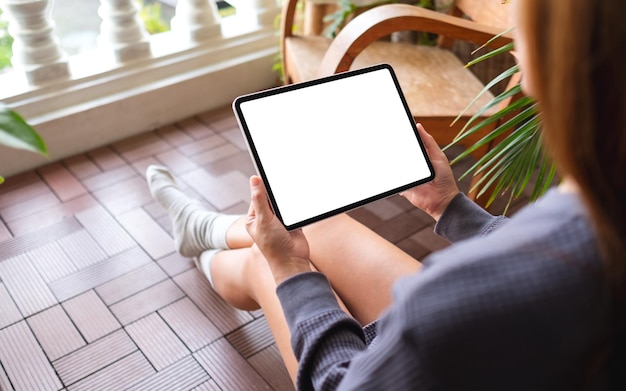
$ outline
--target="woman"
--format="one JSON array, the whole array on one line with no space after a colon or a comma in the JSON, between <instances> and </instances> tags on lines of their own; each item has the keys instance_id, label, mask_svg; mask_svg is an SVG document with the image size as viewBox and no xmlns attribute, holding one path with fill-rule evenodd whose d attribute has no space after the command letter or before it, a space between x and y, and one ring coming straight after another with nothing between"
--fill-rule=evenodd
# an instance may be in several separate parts
<instances>
[{"instance_id":1,"label":"woman","mask_svg":"<svg viewBox=\"0 0 626 391\"><path fill-rule=\"evenodd\" d=\"M339 216L288 234L271 212L260 178L251 177L252 202L247 217L227 216L205 211L181 193L167 169L152 166L147 174L152 194L171 214L177 247L183 255L197 257L197 264L222 298L240 309L262 308L288 369L301 389L539 389L624 389L623 339L626 283L626 177L621 172L626 166L626 63L622 52L626 47L626 24L621 20L626 10L623 0L587 1L516 0L512 6L516 26L516 50L525 78L522 87L540 103L546 145L558 164L564 183L508 220L487 214L458 191L445 155L422 127L418 127L436 171L436 181L402 193L413 204L437 220L436 231L455 244L426 258L421 269L415 260L347 216Z\"/></svg>"}]
</instances>

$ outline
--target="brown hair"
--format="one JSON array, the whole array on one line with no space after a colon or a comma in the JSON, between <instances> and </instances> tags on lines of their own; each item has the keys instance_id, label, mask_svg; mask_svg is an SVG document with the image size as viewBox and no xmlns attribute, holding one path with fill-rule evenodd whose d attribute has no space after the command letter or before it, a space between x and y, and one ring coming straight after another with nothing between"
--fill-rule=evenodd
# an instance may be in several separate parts
<instances>
[{"instance_id":1,"label":"brown hair","mask_svg":"<svg viewBox=\"0 0 626 391\"><path fill-rule=\"evenodd\" d=\"M589 1L585 0L551 1L541 0L517 0L522 2L520 9L525 41L528 46L528 63L532 70L533 92L541 107L544 140L562 173L573 177L578 184L596 229L614 291L622 299L626 294L626 176L622 170L626 170L626 53L626 3L622 0Z\"/></svg>"},{"instance_id":2,"label":"brown hair","mask_svg":"<svg viewBox=\"0 0 626 391\"><path fill-rule=\"evenodd\" d=\"M577 183L591 217L605 263L606 273L614 299L615 317L615 331L609 363L613 387L622 389L626 384L626 269L626 175L622 172L626 167L626 25L623 19L626 14L626 2L622 0L603 0L599 1L579 0L558 1L554 0L521 0L518 9L521 14L518 19L526 48L526 63L532 74L528 81L530 89L538 101L542 115L544 144L548 147L562 173L571 176Z\"/></svg>"},{"instance_id":3,"label":"brown hair","mask_svg":"<svg viewBox=\"0 0 626 391\"><path fill-rule=\"evenodd\" d=\"M532 91L539 103L542 114L544 140L562 173L575 179L591 217L606 265L607 276L616 300L618 323L622 329L626 313L626 173L626 58L626 3L622 0L570 0L566 1L546 0L516 0L521 2L518 7L520 28L527 46L527 63L532 71L531 79Z\"/></svg>"}]
</instances>

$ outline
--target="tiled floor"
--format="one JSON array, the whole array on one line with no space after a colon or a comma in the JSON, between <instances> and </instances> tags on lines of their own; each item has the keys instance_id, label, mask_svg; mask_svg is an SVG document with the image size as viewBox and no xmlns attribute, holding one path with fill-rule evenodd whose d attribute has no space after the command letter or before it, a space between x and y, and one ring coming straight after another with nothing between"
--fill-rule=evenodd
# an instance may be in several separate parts
<instances>
[{"instance_id":1,"label":"tiled floor","mask_svg":"<svg viewBox=\"0 0 626 391\"><path fill-rule=\"evenodd\" d=\"M150 163L168 165L188 192L216 211L246 213L248 205L248 177L254 172L245 145L229 108L192 117L179 123L10 178L0 188L0 390L96 390L100 389L209 390L293 389L261 311L243 312L229 307L212 290L190 260L175 253L166 211L152 201L143 174ZM354 210L351 214L418 259L447 244L432 233L432 220L397 196Z\"/></svg>"}]
</instances>

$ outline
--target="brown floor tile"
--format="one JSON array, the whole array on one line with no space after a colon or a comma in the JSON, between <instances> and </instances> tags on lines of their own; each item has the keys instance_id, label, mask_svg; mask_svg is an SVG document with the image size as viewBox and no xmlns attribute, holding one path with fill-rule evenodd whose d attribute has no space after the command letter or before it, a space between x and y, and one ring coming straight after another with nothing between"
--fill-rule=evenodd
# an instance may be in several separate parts
<instances>
[{"instance_id":1,"label":"brown floor tile","mask_svg":"<svg viewBox=\"0 0 626 391\"><path fill-rule=\"evenodd\" d=\"M147 132L126 140L113 144L113 148L128 162L134 162L169 150L171 146L165 142L157 135L153 132Z\"/></svg>"},{"instance_id":2,"label":"brown floor tile","mask_svg":"<svg viewBox=\"0 0 626 391\"><path fill-rule=\"evenodd\" d=\"M80 179L84 179L90 176L100 173L102 170L89 158L85 155L79 155L66 159L63 162L68 169L76 178Z\"/></svg>"},{"instance_id":3,"label":"brown floor tile","mask_svg":"<svg viewBox=\"0 0 626 391\"><path fill-rule=\"evenodd\" d=\"M67 387L67 391L89 391L102 389L121 390L125 389L147 378L155 373L154 369L146 359L140 352L134 352L80 381Z\"/></svg>"},{"instance_id":4,"label":"brown floor tile","mask_svg":"<svg viewBox=\"0 0 626 391\"><path fill-rule=\"evenodd\" d=\"M137 351L137 347L130 338L123 330L119 330L74 352L59 359L54 362L54 367L63 381L65 385L70 385L96 372Z\"/></svg>"},{"instance_id":5,"label":"brown floor tile","mask_svg":"<svg viewBox=\"0 0 626 391\"><path fill-rule=\"evenodd\" d=\"M221 132L230 130L235 129L238 131L240 131L238 123L236 119L233 114L232 110L228 110L224 115L222 119L217 119L209 121L209 125L213 130L214 128L217 132Z\"/></svg>"},{"instance_id":6,"label":"brown floor tile","mask_svg":"<svg viewBox=\"0 0 626 391\"><path fill-rule=\"evenodd\" d=\"M192 352L196 351L221 337L221 333L208 317L204 315L192 301L188 298L184 298L160 310L159 314Z\"/></svg>"},{"instance_id":7,"label":"brown floor tile","mask_svg":"<svg viewBox=\"0 0 626 391\"><path fill-rule=\"evenodd\" d=\"M99 286L95 289L106 305L112 305L137 293L147 288L165 280L168 276L163 271L157 264L150 262L117 278Z\"/></svg>"},{"instance_id":8,"label":"brown floor tile","mask_svg":"<svg viewBox=\"0 0 626 391\"><path fill-rule=\"evenodd\" d=\"M93 290L87 292L64 302L63 307L85 339L89 343L94 341L121 328L121 326L111 312Z\"/></svg>"},{"instance_id":9,"label":"brown floor tile","mask_svg":"<svg viewBox=\"0 0 626 391\"><path fill-rule=\"evenodd\" d=\"M27 322L44 350L49 360L54 361L86 345L85 341L68 316L61 306L57 305L28 318Z\"/></svg>"},{"instance_id":10,"label":"brown floor tile","mask_svg":"<svg viewBox=\"0 0 626 391\"><path fill-rule=\"evenodd\" d=\"M102 171L108 171L124 165L127 163L116 153L115 153L111 147L103 147L92 151L88 152L88 155L94 162Z\"/></svg>"},{"instance_id":11,"label":"brown floor tile","mask_svg":"<svg viewBox=\"0 0 626 391\"><path fill-rule=\"evenodd\" d=\"M191 258L187 258L177 253L174 253L167 256L157 260L158 265L171 277L175 276L181 273L191 269L195 268L195 264Z\"/></svg>"},{"instance_id":12,"label":"brown floor tile","mask_svg":"<svg viewBox=\"0 0 626 391\"><path fill-rule=\"evenodd\" d=\"M410 239L416 242L420 243L430 251L434 251L445 248L451 244L448 241L434 233L433 229L429 227L430 228L423 229L419 231L415 234L410 237Z\"/></svg>"},{"instance_id":13,"label":"brown floor tile","mask_svg":"<svg viewBox=\"0 0 626 391\"><path fill-rule=\"evenodd\" d=\"M133 176L119 181L106 187L93 192L94 197L109 211L115 216L122 214L149 203L153 201L146 183L145 179L137 174Z\"/></svg>"},{"instance_id":14,"label":"brown floor tile","mask_svg":"<svg viewBox=\"0 0 626 391\"><path fill-rule=\"evenodd\" d=\"M154 259L159 259L175 251L174 241L143 209L136 209L132 211L116 217L120 223L129 233L140 246Z\"/></svg>"},{"instance_id":15,"label":"brown floor tile","mask_svg":"<svg viewBox=\"0 0 626 391\"><path fill-rule=\"evenodd\" d=\"M240 129L237 127L231 128L220 133L219 134L233 145L237 147L242 151L247 152L248 150L247 144Z\"/></svg>"},{"instance_id":16,"label":"brown floor tile","mask_svg":"<svg viewBox=\"0 0 626 391\"><path fill-rule=\"evenodd\" d=\"M0 216L5 222L10 223L21 218L33 215L39 212L44 211L61 203L53 192L47 192L33 198L27 199L19 203L16 203L0 210Z\"/></svg>"},{"instance_id":17,"label":"brown floor tile","mask_svg":"<svg viewBox=\"0 0 626 391\"><path fill-rule=\"evenodd\" d=\"M218 109L196 115L195 118L200 122L209 126L216 131L220 132L232 128L238 128L238 125L232 109L229 105L228 107Z\"/></svg>"},{"instance_id":18,"label":"brown floor tile","mask_svg":"<svg viewBox=\"0 0 626 391\"><path fill-rule=\"evenodd\" d=\"M13 298L22 315L26 317L56 304L57 300L31 263L29 259L26 255L19 255L17 256L0 262L0 278L4 283L8 291Z\"/></svg>"},{"instance_id":19,"label":"brown floor tile","mask_svg":"<svg viewBox=\"0 0 626 391\"><path fill-rule=\"evenodd\" d=\"M226 336L227 340L246 358L248 358L273 344L274 342L271 332L264 317L261 317L245 325L239 329L231 333Z\"/></svg>"},{"instance_id":20,"label":"brown floor tile","mask_svg":"<svg viewBox=\"0 0 626 391\"><path fill-rule=\"evenodd\" d=\"M0 367L0 390L12 391L14 389L4 369L5 368Z\"/></svg>"},{"instance_id":21,"label":"brown floor tile","mask_svg":"<svg viewBox=\"0 0 626 391\"><path fill-rule=\"evenodd\" d=\"M39 273L46 283L50 283L77 271L78 269L61 247L58 242L53 242L27 252L27 254L35 268Z\"/></svg>"},{"instance_id":22,"label":"brown floor tile","mask_svg":"<svg viewBox=\"0 0 626 391\"><path fill-rule=\"evenodd\" d=\"M50 192L50 190L37 174L30 172L19 176L6 178L6 180L0 187L0 210L7 207Z\"/></svg>"},{"instance_id":23,"label":"brown floor tile","mask_svg":"<svg viewBox=\"0 0 626 391\"><path fill-rule=\"evenodd\" d=\"M90 235L86 230L80 230L68 235L57 242L73 263L79 270L95 264L107 258L107 255L104 251Z\"/></svg>"},{"instance_id":24,"label":"brown floor tile","mask_svg":"<svg viewBox=\"0 0 626 391\"><path fill-rule=\"evenodd\" d=\"M278 350L274 344L257 353L249 359L250 363L261 376L269 383L273 390L288 391L294 391L295 388Z\"/></svg>"},{"instance_id":25,"label":"brown floor tile","mask_svg":"<svg viewBox=\"0 0 626 391\"><path fill-rule=\"evenodd\" d=\"M144 380L128 389L130 391L159 391L182 390L191 390L210 381L209 375L207 374L193 357L189 355L160 371L150 376ZM217 387L215 390L219 390Z\"/></svg>"},{"instance_id":26,"label":"brown floor tile","mask_svg":"<svg viewBox=\"0 0 626 391\"><path fill-rule=\"evenodd\" d=\"M0 329L17 322L22 319L22 315L16 305L6 288L4 284L0 282Z\"/></svg>"},{"instance_id":27,"label":"brown floor tile","mask_svg":"<svg viewBox=\"0 0 626 391\"><path fill-rule=\"evenodd\" d=\"M83 185L90 191L94 191L107 188L120 182L121 181L135 177L137 174L130 166L122 165L116 165L115 167L109 170L89 177L82 181Z\"/></svg>"},{"instance_id":28,"label":"brown floor tile","mask_svg":"<svg viewBox=\"0 0 626 391\"><path fill-rule=\"evenodd\" d=\"M222 389L235 390L270 389L269 385L229 343L225 339L221 339L195 353L194 356L202 366Z\"/></svg>"},{"instance_id":29,"label":"brown floor tile","mask_svg":"<svg viewBox=\"0 0 626 391\"><path fill-rule=\"evenodd\" d=\"M229 208L241 202L247 202L249 199L249 178L239 172L231 172L219 177L210 176L206 171L199 169L179 177L184 181L219 211Z\"/></svg>"},{"instance_id":30,"label":"brown floor tile","mask_svg":"<svg viewBox=\"0 0 626 391\"><path fill-rule=\"evenodd\" d=\"M233 171L241 172L247 179L252 175L256 175L256 170L253 164L249 153L240 151L237 148L238 152L227 158L221 159L206 165L204 167L211 175L218 176L225 175Z\"/></svg>"},{"instance_id":31,"label":"brown floor tile","mask_svg":"<svg viewBox=\"0 0 626 391\"><path fill-rule=\"evenodd\" d=\"M163 163L155 157L151 156L146 158L132 162L131 165L141 179L142 178L145 182L145 175L147 168L151 165L163 165ZM144 182L144 184L142 184L143 190L147 190L147 183Z\"/></svg>"},{"instance_id":32,"label":"brown floor tile","mask_svg":"<svg viewBox=\"0 0 626 391\"><path fill-rule=\"evenodd\" d=\"M23 321L0 330L0 361L12 383L15 389L20 390L58 390L62 388L62 385L54 370L34 336L25 322Z\"/></svg>"},{"instance_id":33,"label":"brown floor tile","mask_svg":"<svg viewBox=\"0 0 626 391\"><path fill-rule=\"evenodd\" d=\"M155 201L143 206L143 209L149 214L151 218L157 220L163 217L167 217L168 216L168 212L159 204Z\"/></svg>"},{"instance_id":34,"label":"brown floor tile","mask_svg":"<svg viewBox=\"0 0 626 391\"><path fill-rule=\"evenodd\" d=\"M419 242L414 241L408 238L396 243L399 248L408 254L417 261L422 261L431 251L425 247Z\"/></svg>"},{"instance_id":35,"label":"brown floor tile","mask_svg":"<svg viewBox=\"0 0 626 391\"><path fill-rule=\"evenodd\" d=\"M60 204L46 208L36 213L23 217L8 224L11 231L15 236L19 236L31 232L39 230L44 227L58 223L65 219L70 218L77 213L97 205L96 201L92 196L87 194Z\"/></svg>"},{"instance_id":36,"label":"brown floor tile","mask_svg":"<svg viewBox=\"0 0 626 391\"><path fill-rule=\"evenodd\" d=\"M53 163L38 170L44 180L62 202L78 197L87 193L86 189L82 185L66 168L59 163Z\"/></svg>"},{"instance_id":37,"label":"brown floor tile","mask_svg":"<svg viewBox=\"0 0 626 391\"><path fill-rule=\"evenodd\" d=\"M219 135L213 134L189 144L184 145L179 147L178 151L186 156L192 156L197 155L204 152L210 151L218 147L225 145L227 142L224 138Z\"/></svg>"},{"instance_id":38,"label":"brown floor tile","mask_svg":"<svg viewBox=\"0 0 626 391\"><path fill-rule=\"evenodd\" d=\"M139 319L172 303L184 296L184 294L177 285L168 279L137 294L110 306L111 311L124 326Z\"/></svg>"},{"instance_id":39,"label":"brown floor tile","mask_svg":"<svg viewBox=\"0 0 626 391\"><path fill-rule=\"evenodd\" d=\"M238 155L240 153L239 149L234 146L230 144L225 144L209 151L200 153L189 158L198 165L205 165L219 161L223 160L223 159Z\"/></svg>"},{"instance_id":40,"label":"brown floor tile","mask_svg":"<svg viewBox=\"0 0 626 391\"><path fill-rule=\"evenodd\" d=\"M58 240L68 234L81 229L80 224L73 218L68 218L57 223L36 231L18 236L0 243L0 261L13 256L21 254L31 249L37 248L51 242Z\"/></svg>"},{"instance_id":41,"label":"brown floor tile","mask_svg":"<svg viewBox=\"0 0 626 391\"><path fill-rule=\"evenodd\" d=\"M184 173L191 170L198 168L196 164L189 158L185 155L181 153L177 150L171 150L156 156L160 164L168 168L173 174L177 174Z\"/></svg>"},{"instance_id":42,"label":"brown floor tile","mask_svg":"<svg viewBox=\"0 0 626 391\"><path fill-rule=\"evenodd\" d=\"M376 202L363 206L364 209L370 212L381 220L388 220L400 215L406 211L390 199L383 199Z\"/></svg>"},{"instance_id":43,"label":"brown floor tile","mask_svg":"<svg viewBox=\"0 0 626 391\"><path fill-rule=\"evenodd\" d=\"M177 127L173 125L168 126L156 130L156 133L164 140L169 144L174 147L178 147L194 142L194 139Z\"/></svg>"},{"instance_id":44,"label":"brown floor tile","mask_svg":"<svg viewBox=\"0 0 626 391\"><path fill-rule=\"evenodd\" d=\"M224 335L240 327L254 318L248 312L239 310L232 307L227 304L213 291L205 277L200 274L197 270L190 270L175 277L174 280L195 304L217 327Z\"/></svg>"},{"instance_id":45,"label":"brown floor tile","mask_svg":"<svg viewBox=\"0 0 626 391\"><path fill-rule=\"evenodd\" d=\"M130 250L76 272L53 282L49 286L56 297L61 301L63 301L94 288L123 275L152 261L149 256L139 248L134 248Z\"/></svg>"},{"instance_id":46,"label":"brown floor tile","mask_svg":"<svg viewBox=\"0 0 626 391\"><path fill-rule=\"evenodd\" d=\"M215 131L205 124L199 121L195 118L190 118L179 122L175 125L181 129L192 138L195 140L200 140L205 138L211 136L215 135Z\"/></svg>"},{"instance_id":47,"label":"brown floor tile","mask_svg":"<svg viewBox=\"0 0 626 391\"><path fill-rule=\"evenodd\" d=\"M4 223L0 220L0 243L13 237Z\"/></svg>"},{"instance_id":48,"label":"brown floor tile","mask_svg":"<svg viewBox=\"0 0 626 391\"><path fill-rule=\"evenodd\" d=\"M213 379L210 380L204 383L193 389L193 391L220 391L222 390Z\"/></svg>"},{"instance_id":49,"label":"brown floor tile","mask_svg":"<svg viewBox=\"0 0 626 391\"><path fill-rule=\"evenodd\" d=\"M174 333L160 316L156 313L151 314L142 318L126 327L127 332L157 371L160 371L187 356L191 353L183 343Z\"/></svg>"},{"instance_id":50,"label":"brown floor tile","mask_svg":"<svg viewBox=\"0 0 626 391\"><path fill-rule=\"evenodd\" d=\"M408 237L413 233L429 225L418 215L414 215L413 213L403 213L385 221L383 224L376 228L377 233L393 243L396 243Z\"/></svg>"},{"instance_id":51,"label":"brown floor tile","mask_svg":"<svg viewBox=\"0 0 626 391\"><path fill-rule=\"evenodd\" d=\"M130 236L114 218L102 207L98 206L76 214L76 218L91 235L91 236L109 256L112 256L128 250L137 245Z\"/></svg>"}]
</instances>

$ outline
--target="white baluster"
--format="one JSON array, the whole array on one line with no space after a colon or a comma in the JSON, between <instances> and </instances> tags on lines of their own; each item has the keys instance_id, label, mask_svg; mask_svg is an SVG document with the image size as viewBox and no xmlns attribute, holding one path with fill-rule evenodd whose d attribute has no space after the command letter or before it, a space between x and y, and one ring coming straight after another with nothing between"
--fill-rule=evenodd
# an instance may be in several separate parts
<instances>
[{"instance_id":1,"label":"white baluster","mask_svg":"<svg viewBox=\"0 0 626 391\"><path fill-rule=\"evenodd\" d=\"M134 0L100 0L101 4L99 8L98 13L102 19L98 40L98 44L101 48L111 50L115 56L115 60L119 62L125 62L131 60L150 56L151 52L150 45L149 36L142 24L138 13L139 9Z\"/></svg>"},{"instance_id":2,"label":"white baluster","mask_svg":"<svg viewBox=\"0 0 626 391\"><path fill-rule=\"evenodd\" d=\"M178 0L174 16L171 21L172 31L185 37L192 42L197 42L208 38L221 36L221 19L214 0Z\"/></svg>"},{"instance_id":3,"label":"white baluster","mask_svg":"<svg viewBox=\"0 0 626 391\"><path fill-rule=\"evenodd\" d=\"M276 0L249 0L253 4L251 5L254 10L258 24L262 26L269 27L273 27L275 22L276 17L280 14L281 10L279 5Z\"/></svg>"},{"instance_id":4,"label":"white baluster","mask_svg":"<svg viewBox=\"0 0 626 391\"><path fill-rule=\"evenodd\" d=\"M69 70L66 57L61 50L54 34L54 25L50 16L51 12L52 0L0 0L0 4L9 17L9 33L13 36L14 40L12 48L13 52L12 63L15 69L25 73L28 83L32 85L38 85L69 77Z\"/></svg>"}]
</instances>

